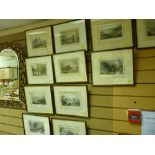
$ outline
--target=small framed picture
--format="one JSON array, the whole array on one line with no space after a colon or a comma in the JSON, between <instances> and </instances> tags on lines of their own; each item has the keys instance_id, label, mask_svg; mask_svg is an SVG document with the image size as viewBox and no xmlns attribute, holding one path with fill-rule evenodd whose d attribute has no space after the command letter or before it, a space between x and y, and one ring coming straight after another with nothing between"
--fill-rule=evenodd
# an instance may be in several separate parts
<instances>
[{"instance_id":1,"label":"small framed picture","mask_svg":"<svg viewBox=\"0 0 155 155\"><path fill-rule=\"evenodd\" d=\"M46 56L42 57L30 58L26 59L26 66L27 74L28 84L50 84L54 83L53 76L53 72L52 61L51 56Z\"/></svg>"},{"instance_id":2,"label":"small framed picture","mask_svg":"<svg viewBox=\"0 0 155 155\"><path fill-rule=\"evenodd\" d=\"M55 72L56 80L57 83L63 83L68 82L66 83L81 82L87 82L86 64L85 55L84 51L80 51L76 52L66 53L53 55Z\"/></svg>"},{"instance_id":3,"label":"small framed picture","mask_svg":"<svg viewBox=\"0 0 155 155\"><path fill-rule=\"evenodd\" d=\"M132 27L131 20L127 19L96 19L95 20L91 20L91 25L92 39L93 51L97 51L104 50L122 48L127 47L131 47L133 46L132 33Z\"/></svg>"},{"instance_id":4,"label":"small framed picture","mask_svg":"<svg viewBox=\"0 0 155 155\"><path fill-rule=\"evenodd\" d=\"M26 31L26 39L27 47L28 57L40 56L47 55L51 55L53 53L52 38L51 31L51 27L49 26L47 27L46 27L30 30Z\"/></svg>"},{"instance_id":5,"label":"small framed picture","mask_svg":"<svg viewBox=\"0 0 155 155\"><path fill-rule=\"evenodd\" d=\"M26 100L27 110L28 112L41 113L48 113L53 114L52 98L51 94L51 90L50 86L25 86L27 87L23 87L25 88L25 92Z\"/></svg>"},{"instance_id":6,"label":"small framed picture","mask_svg":"<svg viewBox=\"0 0 155 155\"><path fill-rule=\"evenodd\" d=\"M44 116L38 116L27 114L23 114L23 119L24 127L25 135L50 135L50 127L49 118Z\"/></svg>"},{"instance_id":7,"label":"small framed picture","mask_svg":"<svg viewBox=\"0 0 155 155\"><path fill-rule=\"evenodd\" d=\"M96 52L92 53L91 57L92 65L93 85L130 85L134 84L133 77L133 53L132 49L124 49L126 50L107 51L100 52Z\"/></svg>"},{"instance_id":8,"label":"small framed picture","mask_svg":"<svg viewBox=\"0 0 155 155\"><path fill-rule=\"evenodd\" d=\"M62 115L70 115L84 117L88 117L88 113L87 94L87 87L85 86L54 86L54 93L55 103L56 113Z\"/></svg>"},{"instance_id":9,"label":"small framed picture","mask_svg":"<svg viewBox=\"0 0 155 155\"><path fill-rule=\"evenodd\" d=\"M78 21L74 21L62 24L56 25L52 28L54 28L54 35L55 43L56 53L68 52L71 51L83 50L87 50L87 44L86 33L85 20L76 20Z\"/></svg>"},{"instance_id":10,"label":"small framed picture","mask_svg":"<svg viewBox=\"0 0 155 155\"><path fill-rule=\"evenodd\" d=\"M138 19L137 21L136 19L137 26L137 30L138 48L144 48L151 47L155 47L155 19Z\"/></svg>"},{"instance_id":11,"label":"small framed picture","mask_svg":"<svg viewBox=\"0 0 155 155\"><path fill-rule=\"evenodd\" d=\"M64 120L52 119L53 129L54 135L86 135L86 126L85 122L76 121Z\"/></svg>"}]
</instances>

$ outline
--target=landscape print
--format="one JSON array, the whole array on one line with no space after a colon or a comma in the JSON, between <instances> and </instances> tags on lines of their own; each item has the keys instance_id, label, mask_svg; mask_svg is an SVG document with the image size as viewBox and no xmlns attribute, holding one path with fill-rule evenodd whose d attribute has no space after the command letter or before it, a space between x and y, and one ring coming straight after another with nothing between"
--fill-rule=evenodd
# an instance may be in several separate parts
<instances>
[{"instance_id":1,"label":"landscape print","mask_svg":"<svg viewBox=\"0 0 155 155\"><path fill-rule=\"evenodd\" d=\"M72 59L63 59L59 61L59 65L61 73L62 74L78 73L79 73L79 59L78 58L74 58Z\"/></svg>"},{"instance_id":2,"label":"landscape print","mask_svg":"<svg viewBox=\"0 0 155 155\"><path fill-rule=\"evenodd\" d=\"M146 27L146 36L150 37L154 37L155 35L155 20L151 19L147 19L146 21L145 19Z\"/></svg>"},{"instance_id":3,"label":"landscape print","mask_svg":"<svg viewBox=\"0 0 155 155\"><path fill-rule=\"evenodd\" d=\"M33 134L33 133L36 134L44 134L45 133L44 124L43 122L29 120L28 122L29 128L29 132Z\"/></svg>"},{"instance_id":4,"label":"landscape print","mask_svg":"<svg viewBox=\"0 0 155 155\"><path fill-rule=\"evenodd\" d=\"M35 92L30 92L30 93L32 104L37 105L46 105L46 100L45 93L43 92L37 91Z\"/></svg>"},{"instance_id":5,"label":"landscape print","mask_svg":"<svg viewBox=\"0 0 155 155\"><path fill-rule=\"evenodd\" d=\"M63 31L60 32L61 40L61 45L71 44L78 43L79 43L79 30L77 29L73 29L69 30Z\"/></svg>"},{"instance_id":6,"label":"landscape print","mask_svg":"<svg viewBox=\"0 0 155 155\"><path fill-rule=\"evenodd\" d=\"M47 74L46 64L34 63L32 64L31 65L31 69L33 77L34 76L46 76Z\"/></svg>"},{"instance_id":7,"label":"landscape print","mask_svg":"<svg viewBox=\"0 0 155 155\"><path fill-rule=\"evenodd\" d=\"M62 126L60 125L59 129L60 135L79 135L79 133L78 128L67 125L66 126Z\"/></svg>"},{"instance_id":8,"label":"landscape print","mask_svg":"<svg viewBox=\"0 0 155 155\"><path fill-rule=\"evenodd\" d=\"M61 93L60 98L61 98L61 102L62 106L67 106L80 107L80 98L79 93L75 93L69 92L71 93Z\"/></svg>"},{"instance_id":9,"label":"landscape print","mask_svg":"<svg viewBox=\"0 0 155 155\"><path fill-rule=\"evenodd\" d=\"M42 48L46 48L47 46L47 41L43 38L41 36L37 36L37 37L32 38L31 43L32 49Z\"/></svg>"},{"instance_id":10,"label":"landscape print","mask_svg":"<svg viewBox=\"0 0 155 155\"><path fill-rule=\"evenodd\" d=\"M115 38L122 37L122 25L120 24L116 24L112 25L113 24L109 25L106 25L101 27L100 30L100 40L111 39Z\"/></svg>"},{"instance_id":11,"label":"landscape print","mask_svg":"<svg viewBox=\"0 0 155 155\"><path fill-rule=\"evenodd\" d=\"M117 58L119 59L104 60L100 60L100 74L103 75L107 75L105 74L110 75L123 75L123 59Z\"/></svg>"}]
</instances>

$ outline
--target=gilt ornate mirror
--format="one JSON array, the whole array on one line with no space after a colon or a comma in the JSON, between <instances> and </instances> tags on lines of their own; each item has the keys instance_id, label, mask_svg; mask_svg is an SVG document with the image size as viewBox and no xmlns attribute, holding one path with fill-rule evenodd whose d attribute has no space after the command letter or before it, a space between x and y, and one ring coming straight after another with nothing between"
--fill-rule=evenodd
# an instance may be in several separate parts
<instances>
[{"instance_id":1,"label":"gilt ornate mirror","mask_svg":"<svg viewBox=\"0 0 155 155\"><path fill-rule=\"evenodd\" d=\"M25 61L24 56L23 49L19 47L19 46L12 43L2 43L4 44L0 44L0 106L3 107L16 108L21 109L25 109L25 101L24 86L26 83L26 74Z\"/></svg>"}]
</instances>

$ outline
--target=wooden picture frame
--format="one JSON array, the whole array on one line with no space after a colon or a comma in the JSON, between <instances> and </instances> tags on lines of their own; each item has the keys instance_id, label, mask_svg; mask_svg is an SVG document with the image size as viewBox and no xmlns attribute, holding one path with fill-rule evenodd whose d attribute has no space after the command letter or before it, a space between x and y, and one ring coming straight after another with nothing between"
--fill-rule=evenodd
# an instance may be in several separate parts
<instances>
[{"instance_id":1,"label":"wooden picture frame","mask_svg":"<svg viewBox=\"0 0 155 155\"><path fill-rule=\"evenodd\" d=\"M93 52L91 55L92 67L92 71L93 85L132 85L134 84L133 71L133 50L131 49L125 49L123 50L109 51L97 52Z\"/></svg>"},{"instance_id":2,"label":"wooden picture frame","mask_svg":"<svg viewBox=\"0 0 155 155\"><path fill-rule=\"evenodd\" d=\"M137 38L138 48L142 48L155 47L155 19L138 19L137 21L136 19L137 29Z\"/></svg>"},{"instance_id":3,"label":"wooden picture frame","mask_svg":"<svg viewBox=\"0 0 155 155\"><path fill-rule=\"evenodd\" d=\"M68 52L73 51L82 50L86 50L87 52L87 42L86 31L85 20L78 20L76 21L69 22L61 24L60 24L53 26L54 36L55 41L55 45L56 53Z\"/></svg>"},{"instance_id":4,"label":"wooden picture frame","mask_svg":"<svg viewBox=\"0 0 155 155\"><path fill-rule=\"evenodd\" d=\"M66 120L52 119L53 133L55 135L86 135L86 123L81 121Z\"/></svg>"},{"instance_id":5,"label":"wooden picture frame","mask_svg":"<svg viewBox=\"0 0 155 155\"><path fill-rule=\"evenodd\" d=\"M130 19L93 19L95 20L91 20L91 27L92 39L93 51L107 50L112 49L116 49L120 48L131 47L133 46L132 33L132 24Z\"/></svg>"},{"instance_id":6,"label":"wooden picture frame","mask_svg":"<svg viewBox=\"0 0 155 155\"><path fill-rule=\"evenodd\" d=\"M51 56L43 56L45 57L40 57L30 58L26 59L26 64L27 74L28 84L52 84L54 83L53 72L52 60Z\"/></svg>"},{"instance_id":7,"label":"wooden picture frame","mask_svg":"<svg viewBox=\"0 0 155 155\"><path fill-rule=\"evenodd\" d=\"M24 87L25 89L26 103L27 107L27 111L29 112L38 113L42 113L53 114L52 98L51 94L51 90L50 86L26 86Z\"/></svg>"},{"instance_id":8,"label":"wooden picture frame","mask_svg":"<svg viewBox=\"0 0 155 155\"><path fill-rule=\"evenodd\" d=\"M49 25L48 27L44 27L35 29L29 30L25 32L26 34L27 51L28 57L40 56L51 55L53 52L52 39L51 28Z\"/></svg>"},{"instance_id":9,"label":"wooden picture frame","mask_svg":"<svg viewBox=\"0 0 155 155\"><path fill-rule=\"evenodd\" d=\"M54 86L54 94L55 104L56 114L64 115L68 115L82 117L88 117L88 104L87 91L87 87L85 86Z\"/></svg>"},{"instance_id":10,"label":"wooden picture frame","mask_svg":"<svg viewBox=\"0 0 155 155\"><path fill-rule=\"evenodd\" d=\"M53 55L54 66L55 72L56 83L68 83L83 82L87 82L87 76L85 55L84 51L76 51L78 52L74 52L58 54Z\"/></svg>"},{"instance_id":11,"label":"wooden picture frame","mask_svg":"<svg viewBox=\"0 0 155 155\"><path fill-rule=\"evenodd\" d=\"M44 116L40 116L28 114L25 113L21 116L23 116L23 120L24 128L25 135L50 135L50 126L49 117Z\"/></svg>"}]
</instances>

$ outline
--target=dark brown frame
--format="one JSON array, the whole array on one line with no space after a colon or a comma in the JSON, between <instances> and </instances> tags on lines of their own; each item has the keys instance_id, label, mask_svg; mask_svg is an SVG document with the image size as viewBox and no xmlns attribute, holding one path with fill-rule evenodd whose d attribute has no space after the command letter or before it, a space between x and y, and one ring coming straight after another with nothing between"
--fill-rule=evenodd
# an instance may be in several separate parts
<instances>
[{"instance_id":1,"label":"dark brown frame","mask_svg":"<svg viewBox=\"0 0 155 155\"><path fill-rule=\"evenodd\" d=\"M25 92L25 96L26 110L27 112L37 114L38 113L42 115L54 115L55 111L54 102L54 94L52 88L51 90L51 85L47 85L49 84L45 85L25 85L24 88L24 93L25 91L25 87L46 87L44 86L50 87L50 92L51 96L50 96L52 104L51 102L51 104L53 112L53 113L40 112L36 112L28 111L28 109L27 106L28 108L26 98L26 94ZM53 93L53 94L52 95L52 93Z\"/></svg>"},{"instance_id":2,"label":"dark brown frame","mask_svg":"<svg viewBox=\"0 0 155 155\"><path fill-rule=\"evenodd\" d=\"M53 33L52 32L53 36L53 42L54 50L54 54L57 54L66 53L66 52L62 52L58 53L56 51L56 41L54 35L54 27L58 25L62 25L62 27L65 23L66 24L78 21L83 20L84 20L85 24L84 22L85 28L85 30L86 34L85 32L86 38L86 46L87 50L85 49L72 50L68 51L67 52L82 51L80 50L87 51L88 51L88 41L87 37L88 37L87 33L86 20L87 19L76 19L74 20L68 21L56 24L52 25L52 29Z\"/></svg>"},{"instance_id":3,"label":"dark brown frame","mask_svg":"<svg viewBox=\"0 0 155 155\"><path fill-rule=\"evenodd\" d=\"M86 85L57 85L53 86L53 88L54 95L53 96L54 100L54 104L55 114L58 116L68 116L72 117L83 118L88 119L90 116L90 106L88 105L89 101L88 90L88 86ZM86 91L87 103L86 102L87 106L88 116L84 116L76 115L72 114L74 115L69 114L57 113L56 107L55 103L56 104L55 98L55 94L54 87L80 87L81 86L86 88Z\"/></svg>"},{"instance_id":4,"label":"dark brown frame","mask_svg":"<svg viewBox=\"0 0 155 155\"><path fill-rule=\"evenodd\" d=\"M51 45L50 45L52 48L52 53L51 54L41 55L29 56L28 51L27 49L27 51L26 55L27 53L26 57L28 58L39 57L46 56L50 56L54 54L54 45L53 47L54 43L53 38L53 33L52 26L50 25L46 25L48 26L43 26L31 29L27 30L24 31L25 36L26 38L27 37L26 32L27 33L30 31L36 31L34 30L45 28L50 27L51 43ZM27 38L26 39L26 46L28 50L28 42Z\"/></svg>"},{"instance_id":5,"label":"dark brown frame","mask_svg":"<svg viewBox=\"0 0 155 155\"><path fill-rule=\"evenodd\" d=\"M55 83L58 84L73 84L78 83L76 84L81 83L88 83L88 76L87 72L88 72L86 60L86 54L84 50L80 51L77 51L67 52L54 54L52 57L53 59L53 68ZM84 52L85 66L86 66L85 70L86 68L86 81L71 81L57 82L56 75L56 69L55 71L56 64L54 62L54 55L62 55L69 54L73 53L73 54L77 52Z\"/></svg>"},{"instance_id":6,"label":"dark brown frame","mask_svg":"<svg viewBox=\"0 0 155 155\"><path fill-rule=\"evenodd\" d=\"M24 87L26 83L26 75L25 58L24 49L23 49L17 44L12 43L8 42L1 44L0 45L0 52L5 49L10 49L14 50L14 51L17 55L19 63L19 101L9 100L0 100L0 106L3 107L19 109L25 109L26 107L25 102L25 98Z\"/></svg>"},{"instance_id":7,"label":"dark brown frame","mask_svg":"<svg viewBox=\"0 0 155 155\"><path fill-rule=\"evenodd\" d=\"M81 122L83 122L85 125L85 130L86 136L88 134L86 121L77 120L69 119L64 118L66 119L62 118L64 119L58 118L52 118L50 119L51 125L52 134L55 135L54 132L53 120L57 120L66 121Z\"/></svg>"},{"instance_id":8,"label":"dark brown frame","mask_svg":"<svg viewBox=\"0 0 155 155\"><path fill-rule=\"evenodd\" d=\"M117 51L120 50L132 49L132 54L133 66L132 64L133 70L133 84L109 84L103 85L105 84L95 85L93 82L93 71L92 67L93 69L92 60L92 53L91 56L91 67L92 73L91 74L92 82L92 86L95 87L101 87L106 86L104 87L115 86L130 86L135 85L135 81L134 80L135 76L134 67L134 49L132 48L126 48L124 49L116 49ZM91 52L94 53L100 53L98 52L102 53L102 51L97 51L95 52ZM116 51L114 50L109 50L114 52ZM108 49L107 52L109 51ZM105 52L104 50L103 52Z\"/></svg>"},{"instance_id":9,"label":"dark brown frame","mask_svg":"<svg viewBox=\"0 0 155 155\"><path fill-rule=\"evenodd\" d=\"M135 44L134 39L134 35L135 35L133 31L133 20L131 19L130 18L131 22L131 36L132 42L131 40L132 45L131 46L127 46L112 48L106 49L94 50L93 39L93 37L92 28L93 30L91 22L92 19L90 19L90 24L89 22L90 26L90 33L91 39L92 51L96 52L101 51L107 51L116 50L130 48L134 47L134 42Z\"/></svg>"},{"instance_id":10,"label":"dark brown frame","mask_svg":"<svg viewBox=\"0 0 155 155\"><path fill-rule=\"evenodd\" d=\"M54 72L53 59L52 55L47 55L45 56L31 57L25 58L26 72L27 80L27 84L28 84L31 85L47 85L45 84L53 85L55 83ZM26 60L30 59L43 58L45 57L51 57L51 66L52 70L51 70L53 78L53 83L31 83L29 84L28 79L27 67Z\"/></svg>"},{"instance_id":11,"label":"dark brown frame","mask_svg":"<svg viewBox=\"0 0 155 155\"><path fill-rule=\"evenodd\" d=\"M22 113L22 120L24 132L24 135L28 135L26 133L24 119L24 115L34 116L38 117L36 116L40 117L44 117L48 118L49 126L50 134L50 136L52 132L51 131L50 118L49 116L40 115L38 114L26 113Z\"/></svg>"}]
</instances>

